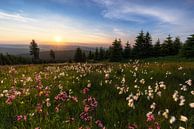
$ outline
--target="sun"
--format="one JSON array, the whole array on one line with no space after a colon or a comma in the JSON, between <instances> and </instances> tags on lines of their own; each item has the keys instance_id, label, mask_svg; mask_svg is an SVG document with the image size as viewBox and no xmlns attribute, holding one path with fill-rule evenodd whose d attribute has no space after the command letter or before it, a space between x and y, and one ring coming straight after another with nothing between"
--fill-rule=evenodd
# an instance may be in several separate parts
<instances>
[{"instance_id":1,"label":"sun","mask_svg":"<svg viewBox=\"0 0 194 129\"><path fill-rule=\"evenodd\" d=\"M60 36L55 36L54 39L55 42L60 43L63 41L62 37Z\"/></svg>"}]
</instances>

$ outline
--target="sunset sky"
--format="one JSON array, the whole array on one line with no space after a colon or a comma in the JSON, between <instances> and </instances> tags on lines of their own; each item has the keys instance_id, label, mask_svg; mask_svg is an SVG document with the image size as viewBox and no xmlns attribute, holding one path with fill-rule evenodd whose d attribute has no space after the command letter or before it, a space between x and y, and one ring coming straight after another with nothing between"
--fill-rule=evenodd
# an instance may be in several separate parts
<instances>
[{"instance_id":1,"label":"sunset sky","mask_svg":"<svg viewBox=\"0 0 194 129\"><path fill-rule=\"evenodd\" d=\"M99 43L97 44L111 43L116 38L121 38L124 42L128 40L133 43L136 36L141 30L148 31L152 34L154 41L159 37L163 40L169 33L173 36L180 36L184 40L188 36L194 32L194 0L0 0L0 44L21 44L23 43L28 44L32 38L43 44L57 44L80 43L86 43L90 44Z\"/></svg>"}]
</instances>

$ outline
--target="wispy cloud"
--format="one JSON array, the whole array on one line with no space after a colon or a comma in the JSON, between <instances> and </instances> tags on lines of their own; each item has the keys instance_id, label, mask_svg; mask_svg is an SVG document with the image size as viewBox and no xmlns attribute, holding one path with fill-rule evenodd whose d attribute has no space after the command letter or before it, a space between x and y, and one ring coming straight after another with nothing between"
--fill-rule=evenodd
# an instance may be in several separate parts
<instances>
[{"instance_id":1,"label":"wispy cloud","mask_svg":"<svg viewBox=\"0 0 194 129\"><path fill-rule=\"evenodd\" d=\"M147 22L145 21L149 19L149 18L153 19L154 18L162 22L173 23L174 25L179 18L182 13L183 12L181 12L177 10L167 9L159 7L148 6L139 4L137 4L133 1L134 2L123 0L92 0L95 2L101 5L105 8L102 14L103 14L104 17L114 19L112 18L123 20L141 23Z\"/></svg>"},{"instance_id":2,"label":"wispy cloud","mask_svg":"<svg viewBox=\"0 0 194 129\"><path fill-rule=\"evenodd\" d=\"M37 21L34 19L29 17L23 16L19 13L9 13L1 11L0 12L0 19L6 20L10 20L22 22Z\"/></svg>"}]
</instances>

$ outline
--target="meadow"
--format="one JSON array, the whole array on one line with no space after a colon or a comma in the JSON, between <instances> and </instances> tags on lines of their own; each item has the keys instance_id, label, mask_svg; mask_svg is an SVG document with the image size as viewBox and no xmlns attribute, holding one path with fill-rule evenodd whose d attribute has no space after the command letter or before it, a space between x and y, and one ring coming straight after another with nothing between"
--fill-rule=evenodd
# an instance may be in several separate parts
<instances>
[{"instance_id":1,"label":"meadow","mask_svg":"<svg viewBox=\"0 0 194 129\"><path fill-rule=\"evenodd\" d=\"M194 62L151 62L134 60L127 63L123 63L73 64L60 64L8 66L0 66L0 128L3 129L194 129L194 85L192 81L194 78Z\"/></svg>"}]
</instances>

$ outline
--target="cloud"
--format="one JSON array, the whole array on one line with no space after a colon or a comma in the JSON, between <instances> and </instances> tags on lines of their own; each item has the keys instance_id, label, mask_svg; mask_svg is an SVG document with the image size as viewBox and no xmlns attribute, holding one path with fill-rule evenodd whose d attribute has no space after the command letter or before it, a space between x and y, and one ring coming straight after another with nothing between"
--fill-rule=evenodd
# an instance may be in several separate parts
<instances>
[{"instance_id":1,"label":"cloud","mask_svg":"<svg viewBox=\"0 0 194 129\"><path fill-rule=\"evenodd\" d=\"M37 21L35 19L28 17L22 16L21 14L17 13L8 13L0 11L0 19L6 20L10 20L22 22Z\"/></svg>"},{"instance_id":2,"label":"cloud","mask_svg":"<svg viewBox=\"0 0 194 129\"><path fill-rule=\"evenodd\" d=\"M135 22L142 23L146 22L146 20L155 19L160 21L161 22L165 22L173 24L176 23L177 20L182 13L183 12L181 12L177 10L167 9L159 7L149 6L138 4L133 1L134 2L123 0L92 0L95 2L99 4L105 8L102 14L106 18L114 19L118 19L122 20Z\"/></svg>"}]
</instances>

